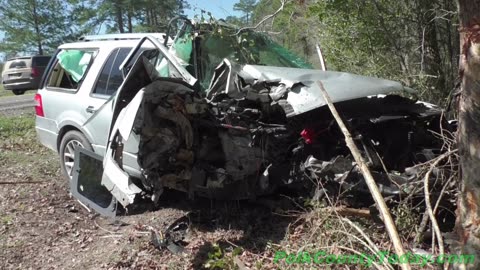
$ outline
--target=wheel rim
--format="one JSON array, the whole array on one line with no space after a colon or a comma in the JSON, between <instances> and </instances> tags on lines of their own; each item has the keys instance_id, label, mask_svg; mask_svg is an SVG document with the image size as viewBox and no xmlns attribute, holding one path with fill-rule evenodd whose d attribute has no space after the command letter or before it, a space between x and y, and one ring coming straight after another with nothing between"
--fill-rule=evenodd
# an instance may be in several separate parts
<instances>
[{"instance_id":1,"label":"wheel rim","mask_svg":"<svg viewBox=\"0 0 480 270\"><path fill-rule=\"evenodd\" d=\"M83 144L80 141L76 140L71 140L66 144L63 157L63 161L64 163L65 169L69 178L72 178L74 161L75 155L75 149L78 147L84 148Z\"/></svg>"}]
</instances>

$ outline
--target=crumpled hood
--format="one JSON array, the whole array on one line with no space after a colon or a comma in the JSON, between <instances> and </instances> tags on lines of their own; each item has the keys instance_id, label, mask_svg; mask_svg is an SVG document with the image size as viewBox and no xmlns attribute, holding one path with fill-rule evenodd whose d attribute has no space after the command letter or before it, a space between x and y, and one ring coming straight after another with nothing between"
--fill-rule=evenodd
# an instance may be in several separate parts
<instances>
[{"instance_id":1,"label":"crumpled hood","mask_svg":"<svg viewBox=\"0 0 480 270\"><path fill-rule=\"evenodd\" d=\"M360 98L380 94L386 94L397 91L413 91L412 89L404 87L400 82L377 78L357 75L349 73L339 72L292 68L265 66L245 65L238 74L244 79L249 80L272 81L277 80L289 87L288 96L286 100L293 108L293 112L288 112L286 116L293 116L327 105L316 82L321 81L329 94L333 102L338 102Z\"/></svg>"}]
</instances>

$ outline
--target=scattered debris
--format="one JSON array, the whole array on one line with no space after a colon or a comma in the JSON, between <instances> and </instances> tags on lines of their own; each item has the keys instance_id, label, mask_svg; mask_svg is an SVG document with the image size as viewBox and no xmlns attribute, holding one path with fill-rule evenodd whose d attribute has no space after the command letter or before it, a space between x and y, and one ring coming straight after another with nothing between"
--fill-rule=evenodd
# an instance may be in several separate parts
<instances>
[{"instance_id":1,"label":"scattered debris","mask_svg":"<svg viewBox=\"0 0 480 270\"><path fill-rule=\"evenodd\" d=\"M176 254L183 252L184 247L187 243L183 242L185 238L190 226L190 219L187 215L178 219L171 224L164 232L155 230L153 227L149 227L151 234L151 239L152 243L155 247L159 249L166 248L173 253Z\"/></svg>"}]
</instances>

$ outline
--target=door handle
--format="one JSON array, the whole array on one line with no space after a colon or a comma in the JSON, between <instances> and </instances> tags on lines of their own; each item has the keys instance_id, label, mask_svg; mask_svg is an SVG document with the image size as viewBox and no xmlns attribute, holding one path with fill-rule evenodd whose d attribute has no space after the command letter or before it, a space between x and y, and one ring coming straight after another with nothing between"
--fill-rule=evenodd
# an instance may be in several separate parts
<instances>
[{"instance_id":1,"label":"door handle","mask_svg":"<svg viewBox=\"0 0 480 270\"><path fill-rule=\"evenodd\" d=\"M94 113L96 110L95 111L94 106L89 106L86 108L86 112L89 113Z\"/></svg>"}]
</instances>

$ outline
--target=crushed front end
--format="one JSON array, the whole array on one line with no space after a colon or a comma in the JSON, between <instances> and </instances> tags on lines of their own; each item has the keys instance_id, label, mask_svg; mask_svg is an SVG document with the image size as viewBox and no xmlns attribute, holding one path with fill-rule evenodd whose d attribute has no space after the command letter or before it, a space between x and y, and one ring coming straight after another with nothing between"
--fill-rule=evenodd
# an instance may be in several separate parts
<instances>
[{"instance_id":1,"label":"crushed front end","mask_svg":"<svg viewBox=\"0 0 480 270\"><path fill-rule=\"evenodd\" d=\"M162 78L155 79L140 91L143 96L132 130L139 136L138 162L143 171L142 188L156 195L166 187L205 197L225 199L243 199L273 192L278 188L287 186L297 189L311 189L321 181L337 183L347 189L368 192L345 143L343 136L312 82L318 79L325 83L338 109L354 135L356 142L369 164L384 195L395 195L406 191L410 181L416 180L414 175L409 175L409 167L428 160L439 154L442 144L436 134L440 133L441 119L441 110L430 104L419 102L397 95L384 95L392 90L402 90L402 86L394 82L344 73L312 71L295 78L296 69L287 70L250 66L235 66L226 60L216 71L209 91L204 98L181 82ZM348 84L352 92L344 93L341 88ZM280 77L284 71L291 75L287 79ZM302 76L309 80L299 81Z\"/></svg>"}]
</instances>

